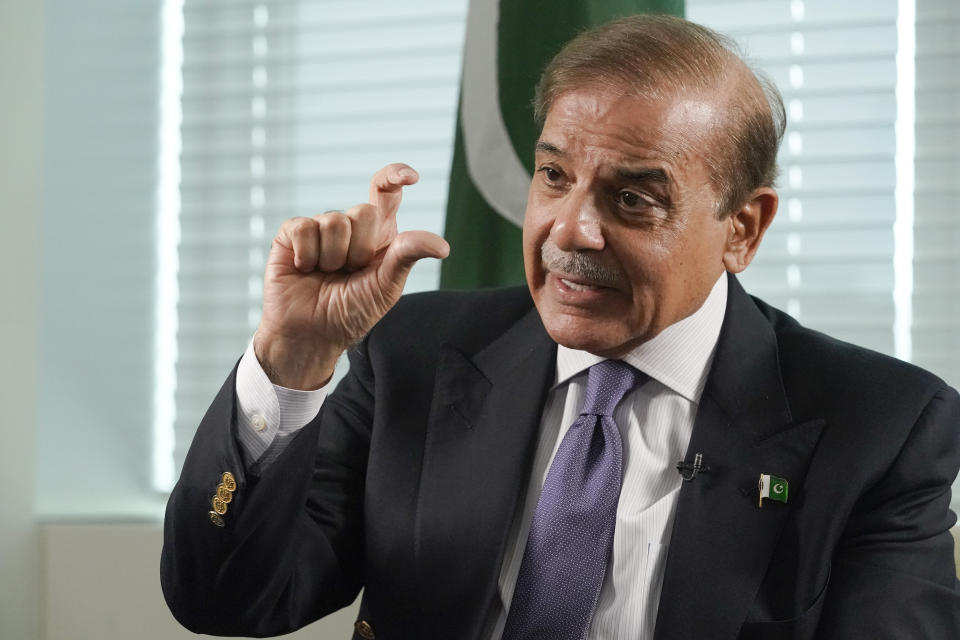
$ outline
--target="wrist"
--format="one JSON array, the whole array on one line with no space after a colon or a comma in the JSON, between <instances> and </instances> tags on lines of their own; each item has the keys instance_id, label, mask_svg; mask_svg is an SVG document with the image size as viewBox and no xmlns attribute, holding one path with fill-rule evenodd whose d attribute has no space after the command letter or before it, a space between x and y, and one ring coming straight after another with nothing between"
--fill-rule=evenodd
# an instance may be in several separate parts
<instances>
[{"instance_id":1,"label":"wrist","mask_svg":"<svg viewBox=\"0 0 960 640\"><path fill-rule=\"evenodd\" d=\"M258 329L253 338L254 353L261 367L272 383L290 389L309 391L319 389L328 383L332 377L336 363L343 351L329 345L319 344L315 341L291 340L269 334Z\"/></svg>"}]
</instances>

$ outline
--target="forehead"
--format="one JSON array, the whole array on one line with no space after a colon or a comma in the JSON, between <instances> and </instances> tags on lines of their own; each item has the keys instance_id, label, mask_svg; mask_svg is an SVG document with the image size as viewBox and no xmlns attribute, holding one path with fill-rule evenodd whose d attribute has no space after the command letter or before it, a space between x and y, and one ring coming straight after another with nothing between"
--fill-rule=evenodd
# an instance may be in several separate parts
<instances>
[{"instance_id":1,"label":"forehead","mask_svg":"<svg viewBox=\"0 0 960 640\"><path fill-rule=\"evenodd\" d=\"M672 165L682 165L702 156L719 123L719 110L712 99L695 95L679 94L658 99L646 99L602 89L584 89L564 93L558 96L548 111L540 139L553 145L565 153L594 159L629 163L656 160Z\"/></svg>"}]
</instances>

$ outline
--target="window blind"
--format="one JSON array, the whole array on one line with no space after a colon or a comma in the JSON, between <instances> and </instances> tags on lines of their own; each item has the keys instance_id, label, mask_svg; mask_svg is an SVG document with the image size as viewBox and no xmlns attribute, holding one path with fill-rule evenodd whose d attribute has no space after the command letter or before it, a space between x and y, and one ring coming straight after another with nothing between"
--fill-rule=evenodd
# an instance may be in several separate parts
<instances>
[{"instance_id":1,"label":"window blind","mask_svg":"<svg viewBox=\"0 0 960 640\"><path fill-rule=\"evenodd\" d=\"M913 309L913 361L939 374L954 386L960 386L960 208L956 205L960 197L960 74L960 5L954 0L918 0L916 18L916 146Z\"/></svg>"},{"instance_id":2,"label":"window blind","mask_svg":"<svg viewBox=\"0 0 960 640\"><path fill-rule=\"evenodd\" d=\"M175 453L178 469L197 424L219 385L247 344L259 320L263 270L272 237L285 218L347 208L366 199L371 173L389 162L404 161L420 172L420 183L406 190L398 219L401 229L425 229L441 234L454 129L467 0L432 0L415 3L396 3L383 0L269 1L186 0L184 7L181 187L178 322L175 406ZM438 281L439 267L433 260L415 266L406 291L432 289Z\"/></svg>"},{"instance_id":3,"label":"window blind","mask_svg":"<svg viewBox=\"0 0 960 640\"><path fill-rule=\"evenodd\" d=\"M895 159L897 0L862 0L840 3L806 0L747 2L731 0L687 0L687 17L736 38L755 66L769 74L782 92L787 110L788 126L778 160L781 168L778 190L781 198L780 210L755 259L741 278L747 290L825 333L894 355L894 285Z\"/></svg>"}]
</instances>

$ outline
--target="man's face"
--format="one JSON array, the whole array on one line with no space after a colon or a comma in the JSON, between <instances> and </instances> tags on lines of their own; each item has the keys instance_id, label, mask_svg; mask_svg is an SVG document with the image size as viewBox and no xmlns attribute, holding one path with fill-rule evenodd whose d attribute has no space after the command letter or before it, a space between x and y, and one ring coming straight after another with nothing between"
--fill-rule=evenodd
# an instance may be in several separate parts
<instances>
[{"instance_id":1,"label":"man's face","mask_svg":"<svg viewBox=\"0 0 960 640\"><path fill-rule=\"evenodd\" d=\"M712 138L710 131L720 121L712 99L680 95L654 102L615 94L609 90L588 88L559 95L549 110L538 144L523 230L525 271L533 299L550 336L560 344L611 358L619 356L697 310L724 269L723 259L731 229L731 219L718 220L714 212L718 201L703 155Z\"/></svg>"}]
</instances>

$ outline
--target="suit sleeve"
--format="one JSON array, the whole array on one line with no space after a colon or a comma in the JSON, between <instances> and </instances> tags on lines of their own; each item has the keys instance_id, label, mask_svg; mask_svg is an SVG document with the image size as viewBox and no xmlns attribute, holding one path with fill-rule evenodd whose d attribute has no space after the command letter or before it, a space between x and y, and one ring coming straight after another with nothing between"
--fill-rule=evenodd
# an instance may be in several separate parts
<instances>
[{"instance_id":1,"label":"suit sleeve","mask_svg":"<svg viewBox=\"0 0 960 640\"><path fill-rule=\"evenodd\" d=\"M960 400L955 390L945 387L934 394L920 415L895 461L882 480L868 490L857 504L834 559L818 637L824 640L862 638L899 640L960 638L960 597L958 593L950 528L957 518L949 509L951 487L960 465ZM835 481L843 482L842 473Z\"/></svg>"},{"instance_id":2,"label":"suit sleeve","mask_svg":"<svg viewBox=\"0 0 960 640\"><path fill-rule=\"evenodd\" d=\"M237 439L237 405L235 395L235 371L228 378L201 423L186 458L180 479L169 497L164 526L164 543L161 559L161 583L166 601L177 620L194 632L218 635L268 636L290 632L354 601L363 584L363 494L373 408L373 377L366 353L366 342L350 350L350 372L323 405L317 418L300 430L276 460L259 477L245 471ZM226 471L233 475L237 483L224 514L212 514L212 500Z\"/></svg>"}]
</instances>

